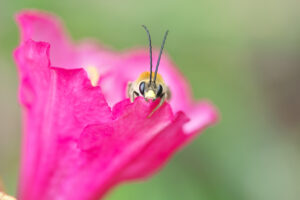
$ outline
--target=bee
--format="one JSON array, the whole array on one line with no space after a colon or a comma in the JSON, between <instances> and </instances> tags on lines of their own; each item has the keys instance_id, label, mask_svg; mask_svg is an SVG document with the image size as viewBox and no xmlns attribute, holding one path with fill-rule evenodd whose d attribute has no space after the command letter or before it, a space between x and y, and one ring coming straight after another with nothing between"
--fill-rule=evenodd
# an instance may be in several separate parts
<instances>
[{"instance_id":1,"label":"bee","mask_svg":"<svg viewBox=\"0 0 300 200\"><path fill-rule=\"evenodd\" d=\"M145 25L141 25L145 30L147 33L149 42L150 62L150 72L144 72L139 76L137 80L128 83L127 88L127 95L132 103L136 97L141 96L147 101L151 100L154 101L158 99L160 99L160 101L156 108L150 113L149 117L160 107L162 106L165 101L170 99L171 95L170 89L169 88L165 83L162 76L158 73L158 69L161 57L167 36L169 31L167 30L165 33L158 58L156 66L155 72L152 72L152 48L150 32L149 31Z\"/></svg>"}]
</instances>

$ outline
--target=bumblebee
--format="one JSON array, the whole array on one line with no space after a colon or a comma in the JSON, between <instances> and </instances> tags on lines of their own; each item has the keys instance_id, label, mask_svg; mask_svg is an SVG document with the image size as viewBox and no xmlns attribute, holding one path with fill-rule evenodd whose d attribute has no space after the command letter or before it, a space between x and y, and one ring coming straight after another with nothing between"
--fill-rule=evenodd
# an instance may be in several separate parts
<instances>
[{"instance_id":1,"label":"bumblebee","mask_svg":"<svg viewBox=\"0 0 300 200\"><path fill-rule=\"evenodd\" d=\"M136 97L141 96L147 101L151 100L154 101L158 99L160 99L158 106L154 109L150 115L150 116L161 106L162 106L165 101L170 99L171 95L170 89L169 88L165 83L161 75L159 74L158 73L158 69L161 57L165 43L168 33L168 29L165 33L158 58L155 70L155 72L152 72L152 48L150 32L149 31L145 25L141 26L146 30L148 37L149 42L150 62L150 72L144 72L139 76L137 80L128 83L127 88L127 95L132 103Z\"/></svg>"}]
</instances>

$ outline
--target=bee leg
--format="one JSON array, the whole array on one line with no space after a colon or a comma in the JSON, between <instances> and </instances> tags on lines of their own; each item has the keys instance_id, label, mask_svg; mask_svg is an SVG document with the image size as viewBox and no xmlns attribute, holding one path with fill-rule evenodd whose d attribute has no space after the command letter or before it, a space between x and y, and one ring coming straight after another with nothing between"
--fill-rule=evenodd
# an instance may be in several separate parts
<instances>
[{"instance_id":1,"label":"bee leg","mask_svg":"<svg viewBox=\"0 0 300 200\"><path fill-rule=\"evenodd\" d=\"M129 95L130 101L132 103L133 103L135 98L133 93Z\"/></svg>"},{"instance_id":2,"label":"bee leg","mask_svg":"<svg viewBox=\"0 0 300 200\"><path fill-rule=\"evenodd\" d=\"M152 111L148 116L149 119L153 114L155 112L162 106L166 99L166 95L163 95L161 98L159 103Z\"/></svg>"},{"instance_id":3,"label":"bee leg","mask_svg":"<svg viewBox=\"0 0 300 200\"><path fill-rule=\"evenodd\" d=\"M166 94L165 92L166 96L166 100L170 100L171 98L171 92L169 88L170 87L166 87Z\"/></svg>"},{"instance_id":4,"label":"bee leg","mask_svg":"<svg viewBox=\"0 0 300 200\"><path fill-rule=\"evenodd\" d=\"M133 92L132 86L132 82L128 82L126 90L126 94L128 98L129 98L131 103L133 103L135 98L135 96Z\"/></svg>"},{"instance_id":5,"label":"bee leg","mask_svg":"<svg viewBox=\"0 0 300 200\"><path fill-rule=\"evenodd\" d=\"M132 87L132 82L128 82L126 89L126 93L127 97L130 97L130 91Z\"/></svg>"}]
</instances>

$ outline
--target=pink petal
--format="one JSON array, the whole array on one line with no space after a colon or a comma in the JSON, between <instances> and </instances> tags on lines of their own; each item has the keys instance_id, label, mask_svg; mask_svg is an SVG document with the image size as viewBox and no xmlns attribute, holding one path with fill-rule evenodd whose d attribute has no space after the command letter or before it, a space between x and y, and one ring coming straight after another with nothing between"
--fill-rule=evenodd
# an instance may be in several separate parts
<instances>
[{"instance_id":1,"label":"pink petal","mask_svg":"<svg viewBox=\"0 0 300 200\"><path fill-rule=\"evenodd\" d=\"M119 175L139 154L152 139L171 122L173 115L169 106L166 104L156 113L150 118L148 116L156 104L150 104L139 98L132 104L127 100L124 101L115 106L114 111L116 108L114 119L111 130L114 130L110 134L107 132L103 134L103 125L92 125L87 127L82 134L80 143L86 143L82 140L90 140L91 134L96 134L98 139L101 141L101 145L91 147L91 149L85 149L85 153L92 155L91 160L86 161L92 166L86 170L86 172L81 169L78 173L82 173L85 177L77 178L68 184L86 186L89 188L90 193L86 193L82 194L81 199L97 199L106 193L111 186L121 181ZM70 190L66 196L78 199L77 195L72 196L73 190ZM69 178L65 178L61 180L69 180ZM98 132L94 130L99 129Z\"/></svg>"},{"instance_id":2,"label":"pink petal","mask_svg":"<svg viewBox=\"0 0 300 200\"><path fill-rule=\"evenodd\" d=\"M21 33L21 43L25 42L29 39L36 41L42 41L51 44L50 52L52 65L55 66L76 67L75 62L76 64L76 58L74 50L69 38L66 33L63 29L58 19L54 16L48 13L36 11L32 10L33 11L24 11L19 13L16 17L18 23L20 27Z\"/></svg>"},{"instance_id":3,"label":"pink petal","mask_svg":"<svg viewBox=\"0 0 300 200\"><path fill-rule=\"evenodd\" d=\"M20 71L21 82L20 93L20 100L27 108L24 113L25 128L24 133L23 156L21 173L24 175L21 181L21 198L26 199L26 195L31 196L31 192L36 191L40 194L45 190L52 172L56 169L55 164L60 157L56 154L60 145L59 141L78 139L83 128L89 124L100 123L106 123L111 120L111 112L103 96L99 87L92 87L84 69L70 70L65 70L50 67L48 51L49 45L42 42L36 42L29 40L19 47L15 53L15 58L18 64ZM35 190L28 189L34 186Z\"/></svg>"},{"instance_id":4,"label":"pink petal","mask_svg":"<svg viewBox=\"0 0 300 200\"><path fill-rule=\"evenodd\" d=\"M150 176L163 166L170 157L179 149L185 145L205 128L215 123L217 119L217 114L212 106L206 103L202 103L197 106L197 110L195 110L195 114L199 117L194 127L189 127L194 124L188 124L191 122L182 112L178 112L170 125L161 131L146 147L140 154L122 173L122 178L125 180L134 180L140 178L144 178ZM189 131L194 130L193 133Z\"/></svg>"},{"instance_id":5,"label":"pink petal","mask_svg":"<svg viewBox=\"0 0 300 200\"><path fill-rule=\"evenodd\" d=\"M132 162L127 168L122 171L120 178L125 181L129 180L133 180L147 177L151 175L157 171L167 160L174 152L176 150L183 144L184 144L188 136L182 132L182 126L189 120L182 112L178 112L170 124L159 132L147 145Z\"/></svg>"}]
</instances>

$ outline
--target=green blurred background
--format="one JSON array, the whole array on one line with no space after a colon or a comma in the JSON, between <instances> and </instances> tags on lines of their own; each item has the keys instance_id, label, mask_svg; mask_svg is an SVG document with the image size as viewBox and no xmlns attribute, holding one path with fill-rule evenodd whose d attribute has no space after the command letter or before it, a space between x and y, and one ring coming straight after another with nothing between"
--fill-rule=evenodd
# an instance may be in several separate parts
<instances>
[{"instance_id":1,"label":"green blurred background","mask_svg":"<svg viewBox=\"0 0 300 200\"><path fill-rule=\"evenodd\" d=\"M57 1L37 1L30 0L16 1L0 0L0 173L9 194L14 194L17 186L21 130L20 107L17 101L17 87L18 83L15 65L12 59L12 51L17 46L19 37L17 28L13 18L14 14L24 8L37 8L55 13L61 17L75 40L92 37L118 50L139 46L147 47L147 38L140 24L146 24L151 31L154 45L159 46L164 32L167 28L171 31L167 42L166 49L172 58L190 82L196 98L209 98L218 106L222 116L221 122L216 126L209 129L173 158L162 171L148 181L123 185L112 191L106 199L111 200L157 199L220 200L300 200L300 40L300 1L286 0L244 0L209 0L161 1L157 0L145 1L135 0L123 1L119 0L101 1L92 0L78 1L65 0Z\"/></svg>"}]
</instances>

